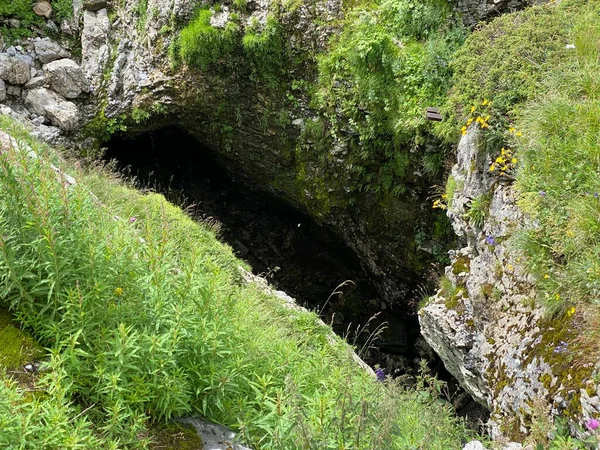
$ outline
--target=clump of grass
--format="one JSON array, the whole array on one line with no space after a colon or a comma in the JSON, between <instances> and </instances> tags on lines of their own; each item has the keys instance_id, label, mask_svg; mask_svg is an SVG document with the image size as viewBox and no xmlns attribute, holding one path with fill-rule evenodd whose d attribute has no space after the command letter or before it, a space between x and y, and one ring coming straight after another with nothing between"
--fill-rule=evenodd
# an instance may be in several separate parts
<instances>
[{"instance_id":1,"label":"clump of grass","mask_svg":"<svg viewBox=\"0 0 600 450\"><path fill-rule=\"evenodd\" d=\"M287 309L275 298L253 285L241 284L237 261L228 247L218 242L212 233L156 194L143 195L100 172L84 173L70 166L79 183L69 186L48 163L65 166L50 150L32 140L5 117L0 119L0 129L7 129L20 141L30 143L39 156L33 160L27 151L11 150L0 154L0 303L9 306L18 318L52 354L51 374L61 381L46 387L49 402L55 394L59 405L78 398L78 403L61 411L70 417L78 439L91 442L96 436L125 448L145 448L147 442L139 438L150 424L177 416L196 414L237 429L246 443L255 448L411 448L424 445L432 449L459 448L468 433L450 413L448 405L391 383L378 383L354 363L350 348L312 313Z\"/></svg>"},{"instance_id":2,"label":"clump of grass","mask_svg":"<svg viewBox=\"0 0 600 450\"><path fill-rule=\"evenodd\" d=\"M226 58L230 57L239 49L240 43L240 26L233 20L228 21L224 28L216 28L209 23L213 13L210 9L200 9L197 14L196 18L187 25L181 32L178 39L178 52L182 60L203 70L207 70L219 67L218 63L224 62Z\"/></svg>"},{"instance_id":3,"label":"clump of grass","mask_svg":"<svg viewBox=\"0 0 600 450\"><path fill-rule=\"evenodd\" d=\"M482 194L475 198L470 202L470 207L466 213L466 217L467 217L471 225L478 229L482 228L486 217L488 213L489 208L492 198L491 191L486 193Z\"/></svg>"}]
</instances>

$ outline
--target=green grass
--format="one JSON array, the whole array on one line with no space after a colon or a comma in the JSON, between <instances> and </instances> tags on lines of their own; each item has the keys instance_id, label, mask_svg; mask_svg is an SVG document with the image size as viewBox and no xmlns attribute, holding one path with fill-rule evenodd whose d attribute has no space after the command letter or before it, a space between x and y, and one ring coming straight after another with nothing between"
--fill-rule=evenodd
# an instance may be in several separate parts
<instances>
[{"instance_id":1,"label":"green grass","mask_svg":"<svg viewBox=\"0 0 600 450\"><path fill-rule=\"evenodd\" d=\"M21 150L0 154L0 302L9 307L18 319L52 355L51 370L41 401L71 418L72 439L87 442L100 438L95 448L127 447L142 448L147 444L139 439L150 424L181 415L197 414L239 430L243 439L255 449L331 448L376 449L458 449L469 434L451 414L448 405L432 396L424 385L419 392L407 390L393 383L379 384L353 362L351 348L317 320L316 314L286 309L278 301L255 286L241 284L237 261L228 247L218 242L212 232L196 223L158 194L143 195L100 171L83 172L62 162L54 153L28 137L27 133L3 116L0 126L21 141L30 143L40 157L34 160ZM63 166L79 180L77 186L66 186L48 162ZM19 406L17 417L27 416L38 407L36 402ZM9 396L23 397L16 387L8 386ZM53 448L79 448L74 445L57 445ZM0 432L0 441L7 436L4 426ZM66 426L64 419L58 414L55 419Z\"/></svg>"},{"instance_id":2,"label":"green grass","mask_svg":"<svg viewBox=\"0 0 600 450\"><path fill-rule=\"evenodd\" d=\"M516 13L504 15L482 26L471 35L453 57L451 67L454 71L452 79L452 88L445 103L445 120L437 126L437 133L454 143L460 135L459 130L468 116L470 108L486 99L493 104L493 122L501 118L515 120L522 105L544 91L544 80L569 53L565 46L570 42L569 37L573 25L572 18L586 2L581 0L569 0L531 7Z\"/></svg>"},{"instance_id":3,"label":"green grass","mask_svg":"<svg viewBox=\"0 0 600 450\"><path fill-rule=\"evenodd\" d=\"M517 148L521 161L517 176L517 185L521 199L519 205L538 226L529 228L521 237L518 244L528 257L529 269L537 275L541 299L552 313L564 312L570 304L597 304L600 293L600 154L600 83L595 75L600 68L600 33L596 25L600 2L594 1L571 18L575 29L570 41L576 46L562 64L556 66L544 87L546 92L526 108L518 125L524 135Z\"/></svg>"}]
</instances>

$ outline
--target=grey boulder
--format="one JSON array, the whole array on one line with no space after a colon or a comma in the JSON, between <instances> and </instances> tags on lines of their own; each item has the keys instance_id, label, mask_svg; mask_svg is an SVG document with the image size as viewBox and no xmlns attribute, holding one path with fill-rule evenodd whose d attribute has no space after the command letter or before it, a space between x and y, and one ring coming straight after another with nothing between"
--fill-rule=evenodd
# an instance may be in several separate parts
<instances>
[{"instance_id":1,"label":"grey boulder","mask_svg":"<svg viewBox=\"0 0 600 450\"><path fill-rule=\"evenodd\" d=\"M1 78L0 81L0 102L4 101L6 98L6 87L5 83Z\"/></svg>"},{"instance_id":2,"label":"grey boulder","mask_svg":"<svg viewBox=\"0 0 600 450\"><path fill-rule=\"evenodd\" d=\"M34 40L33 45L34 45L34 49L38 58L42 64L46 64L56 60L69 57L68 52L57 43L53 41L49 38L44 38L42 39Z\"/></svg>"},{"instance_id":3,"label":"grey boulder","mask_svg":"<svg viewBox=\"0 0 600 450\"><path fill-rule=\"evenodd\" d=\"M0 53L0 79L1 79L11 84L18 85L26 83L31 77L30 65L24 60L17 56L13 56L7 53Z\"/></svg>"},{"instance_id":4,"label":"grey boulder","mask_svg":"<svg viewBox=\"0 0 600 450\"><path fill-rule=\"evenodd\" d=\"M27 106L31 112L38 115L42 115L46 117L55 125L65 131L70 131L76 128L79 118L79 114L76 104L66 100L55 92L45 88L37 88L28 91L25 101Z\"/></svg>"},{"instance_id":5,"label":"grey boulder","mask_svg":"<svg viewBox=\"0 0 600 450\"><path fill-rule=\"evenodd\" d=\"M70 59L60 59L49 63L43 66L44 71L46 76L46 80L51 88L66 98L77 98L87 86L86 78L80 66L74 61Z\"/></svg>"}]
</instances>

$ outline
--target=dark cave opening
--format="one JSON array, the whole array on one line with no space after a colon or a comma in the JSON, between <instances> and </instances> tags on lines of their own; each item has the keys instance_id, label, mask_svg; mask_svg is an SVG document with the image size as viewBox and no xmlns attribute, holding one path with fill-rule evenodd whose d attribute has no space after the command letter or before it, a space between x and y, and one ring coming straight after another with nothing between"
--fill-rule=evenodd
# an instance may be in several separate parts
<instances>
[{"instance_id":1,"label":"dark cave opening","mask_svg":"<svg viewBox=\"0 0 600 450\"><path fill-rule=\"evenodd\" d=\"M337 334L343 336L359 350L364 349L360 356L371 366L380 365L390 375L414 374L420 358L427 359L435 374L448 382L456 398L462 397L462 405L456 405L459 414L471 416L472 403L460 393L453 378L446 372L441 362L421 337L416 315L391 309L378 295L356 255L330 230L281 200L233 178L215 158L213 152L180 127L169 127L136 135L115 136L105 144L105 161L114 160L119 171L129 177L134 177L140 187L162 193L173 203L186 206L195 219L218 223L220 239L232 247L236 255L250 264L254 273L264 276L275 288L285 291L301 305L318 312L326 323L330 323ZM383 323L386 328L371 345L369 338Z\"/></svg>"}]
</instances>

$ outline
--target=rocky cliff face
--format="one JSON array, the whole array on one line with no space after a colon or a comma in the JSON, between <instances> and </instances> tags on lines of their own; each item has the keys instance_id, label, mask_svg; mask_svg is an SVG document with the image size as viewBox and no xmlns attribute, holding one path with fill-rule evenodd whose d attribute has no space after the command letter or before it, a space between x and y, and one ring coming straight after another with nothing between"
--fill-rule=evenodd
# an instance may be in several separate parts
<instances>
[{"instance_id":1,"label":"rocky cliff face","mask_svg":"<svg viewBox=\"0 0 600 450\"><path fill-rule=\"evenodd\" d=\"M511 244L521 227L531 226L516 207L516 194L509 177L492 175L489 168L493 158L484 150L483 137L472 128L461 140L457 150L457 162L451 174L455 189L447 208L455 231L462 239L465 246L451 253L452 264L446 268L442 288L420 312L420 320L423 336L441 357L448 369L477 400L491 410L490 431L494 439L510 438L520 440L529 433L533 422L564 415L576 424L600 415L600 388L598 382L599 364L575 359L572 350L577 344L578 325L569 314L557 319L549 318L535 303L536 294L533 280L521 267L521 257ZM469 211L481 198L486 198L486 215L483 221L474 220Z\"/></svg>"}]
</instances>

